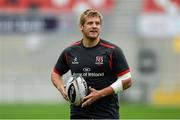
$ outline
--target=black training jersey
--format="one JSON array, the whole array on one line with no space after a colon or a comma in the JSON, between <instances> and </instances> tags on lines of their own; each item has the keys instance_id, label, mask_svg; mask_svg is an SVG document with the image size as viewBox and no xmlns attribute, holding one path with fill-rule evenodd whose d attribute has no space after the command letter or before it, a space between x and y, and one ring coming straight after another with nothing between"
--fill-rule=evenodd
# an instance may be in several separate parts
<instances>
[{"instance_id":1,"label":"black training jersey","mask_svg":"<svg viewBox=\"0 0 180 120\"><path fill-rule=\"evenodd\" d=\"M110 85L117 80L117 77L129 72L129 68L123 53L121 49L117 46L111 43L101 39L97 45L93 47L89 48L84 47L81 40L68 47L63 51L58 60L55 66L54 71L60 75L62 76L64 74L70 70L72 75L77 74L81 74L86 81L88 85L98 90L102 89ZM111 118L111 119L120 117L119 116L119 104L117 94L113 94L105 97L97 101L90 106L83 108L76 106L71 105L71 115L80 115L84 114L85 116L89 116L89 118Z\"/></svg>"}]
</instances>

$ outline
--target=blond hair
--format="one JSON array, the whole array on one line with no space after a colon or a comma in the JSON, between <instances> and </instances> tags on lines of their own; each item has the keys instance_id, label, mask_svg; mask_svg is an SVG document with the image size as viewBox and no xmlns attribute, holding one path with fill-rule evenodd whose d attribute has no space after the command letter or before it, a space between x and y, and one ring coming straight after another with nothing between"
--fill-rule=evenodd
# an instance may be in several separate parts
<instances>
[{"instance_id":1,"label":"blond hair","mask_svg":"<svg viewBox=\"0 0 180 120\"><path fill-rule=\"evenodd\" d=\"M88 9L82 13L80 17L79 25L81 26L84 25L85 21L86 23L86 18L91 17L99 17L101 25L102 23L102 19L103 19L101 14L98 10L94 9Z\"/></svg>"}]
</instances>

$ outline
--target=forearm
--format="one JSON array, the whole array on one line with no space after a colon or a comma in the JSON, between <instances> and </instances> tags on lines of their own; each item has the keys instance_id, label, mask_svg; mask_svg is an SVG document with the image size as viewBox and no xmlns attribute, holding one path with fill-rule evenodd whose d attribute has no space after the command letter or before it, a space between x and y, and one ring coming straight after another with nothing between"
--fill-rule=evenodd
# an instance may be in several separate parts
<instances>
[{"instance_id":1,"label":"forearm","mask_svg":"<svg viewBox=\"0 0 180 120\"><path fill-rule=\"evenodd\" d=\"M51 75L51 80L54 86L60 91L62 91L64 86L64 84L61 76L60 76L54 72L52 72Z\"/></svg>"},{"instance_id":2,"label":"forearm","mask_svg":"<svg viewBox=\"0 0 180 120\"><path fill-rule=\"evenodd\" d=\"M98 96L101 98L115 93L114 89L110 86L109 86L105 88L101 90L100 89L97 93L97 97ZM122 90L124 90L130 87L131 85L131 79L125 79L127 80L123 80L122 83Z\"/></svg>"},{"instance_id":3,"label":"forearm","mask_svg":"<svg viewBox=\"0 0 180 120\"><path fill-rule=\"evenodd\" d=\"M93 88L90 88L90 94L84 98L83 102L82 107L84 107L91 104L99 99L100 99L106 96L111 95L115 93L117 93L126 89L130 87L131 85L131 78L129 77L125 77L127 76L124 77L119 79L111 85L100 90L97 90Z\"/></svg>"},{"instance_id":4,"label":"forearm","mask_svg":"<svg viewBox=\"0 0 180 120\"><path fill-rule=\"evenodd\" d=\"M128 73L124 75L119 77L118 78L111 86L114 92L117 93L122 91L130 87L132 83L131 76L131 75L132 74Z\"/></svg>"},{"instance_id":5,"label":"forearm","mask_svg":"<svg viewBox=\"0 0 180 120\"><path fill-rule=\"evenodd\" d=\"M112 87L108 86L110 87L107 87L98 91L97 94L98 97L99 95L99 99L100 98L110 95L114 93L114 89L113 91Z\"/></svg>"},{"instance_id":6,"label":"forearm","mask_svg":"<svg viewBox=\"0 0 180 120\"><path fill-rule=\"evenodd\" d=\"M68 100L66 90L65 92L64 83L62 78L63 77L59 75L53 71L52 70L51 76L51 80L54 85L62 95L64 98L64 99Z\"/></svg>"}]
</instances>

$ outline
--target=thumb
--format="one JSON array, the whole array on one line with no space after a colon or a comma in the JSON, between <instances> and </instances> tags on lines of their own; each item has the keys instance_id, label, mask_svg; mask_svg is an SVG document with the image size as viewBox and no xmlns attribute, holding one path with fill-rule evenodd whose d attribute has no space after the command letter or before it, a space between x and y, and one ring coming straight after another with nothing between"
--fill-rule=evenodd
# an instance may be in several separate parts
<instances>
[{"instance_id":1,"label":"thumb","mask_svg":"<svg viewBox=\"0 0 180 120\"><path fill-rule=\"evenodd\" d=\"M93 88L89 88L90 90L90 92L96 91L97 90Z\"/></svg>"}]
</instances>

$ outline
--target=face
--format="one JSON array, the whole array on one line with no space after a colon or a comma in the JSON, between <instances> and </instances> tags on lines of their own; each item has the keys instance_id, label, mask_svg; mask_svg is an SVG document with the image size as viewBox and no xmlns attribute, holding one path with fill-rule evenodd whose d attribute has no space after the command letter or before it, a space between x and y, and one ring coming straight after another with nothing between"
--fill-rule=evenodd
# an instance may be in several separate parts
<instances>
[{"instance_id":1,"label":"face","mask_svg":"<svg viewBox=\"0 0 180 120\"><path fill-rule=\"evenodd\" d=\"M94 40L98 38L101 30L101 25L99 17L89 17L87 18L86 19L86 23L85 21L84 25L80 26L80 28L85 38L86 37L88 39Z\"/></svg>"}]
</instances>

